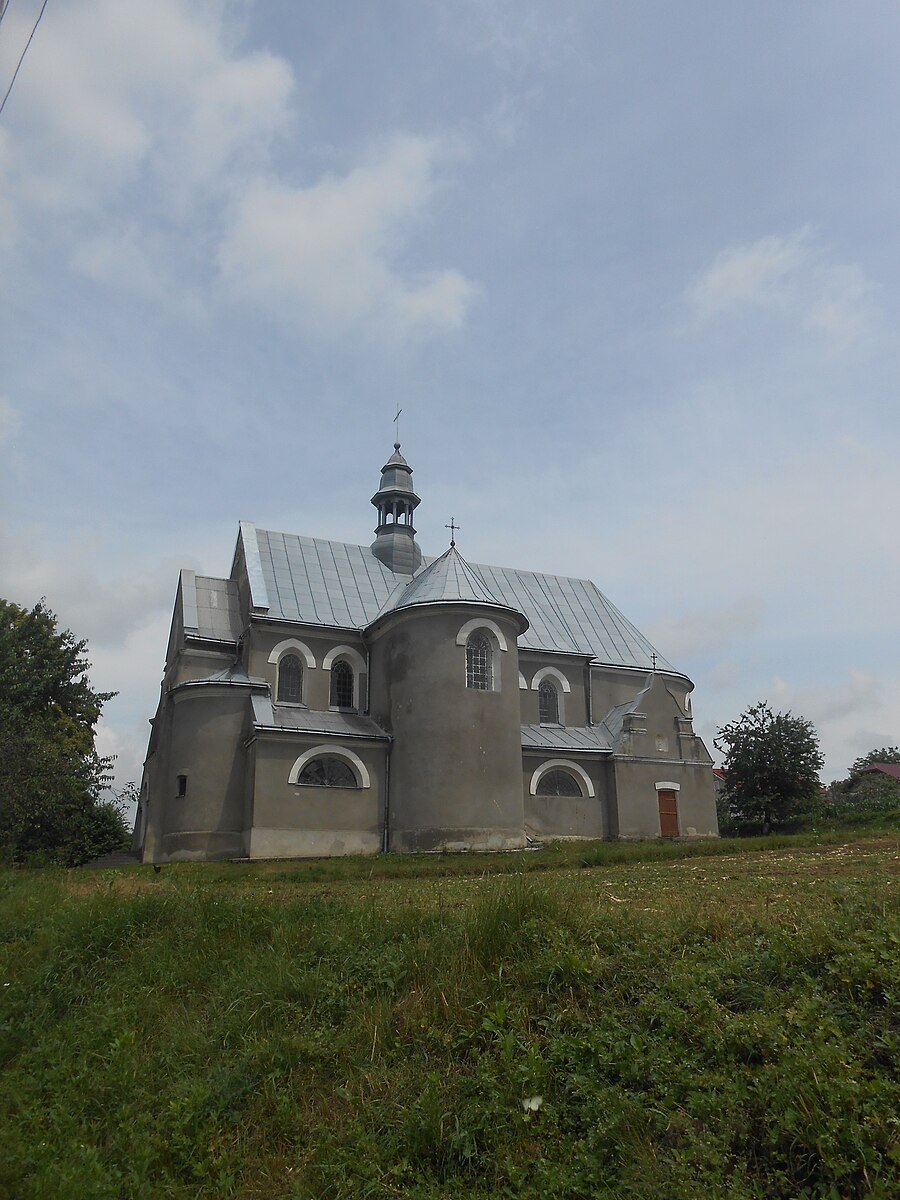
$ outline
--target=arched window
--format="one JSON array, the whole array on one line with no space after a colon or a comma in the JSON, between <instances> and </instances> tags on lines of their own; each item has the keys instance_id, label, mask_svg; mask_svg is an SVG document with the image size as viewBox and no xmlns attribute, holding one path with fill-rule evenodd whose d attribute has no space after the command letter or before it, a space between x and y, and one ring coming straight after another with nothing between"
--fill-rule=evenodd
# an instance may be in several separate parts
<instances>
[{"instance_id":1,"label":"arched window","mask_svg":"<svg viewBox=\"0 0 900 1200\"><path fill-rule=\"evenodd\" d=\"M578 782L568 771L560 768L554 768L544 773L537 784L536 795L544 796L579 797L583 794Z\"/></svg>"},{"instance_id":2,"label":"arched window","mask_svg":"<svg viewBox=\"0 0 900 1200\"><path fill-rule=\"evenodd\" d=\"M466 686L471 689L491 691L493 686L493 677L492 648L490 640L483 632L476 630L469 637L466 643Z\"/></svg>"},{"instance_id":3,"label":"arched window","mask_svg":"<svg viewBox=\"0 0 900 1200\"><path fill-rule=\"evenodd\" d=\"M330 705L339 708L354 708L354 670L348 661L341 659L331 664Z\"/></svg>"},{"instance_id":4,"label":"arched window","mask_svg":"<svg viewBox=\"0 0 900 1200\"><path fill-rule=\"evenodd\" d=\"M302 702L303 665L300 658L295 653L284 654L278 661L277 674L277 702L298 703Z\"/></svg>"},{"instance_id":5,"label":"arched window","mask_svg":"<svg viewBox=\"0 0 900 1200\"><path fill-rule=\"evenodd\" d=\"M554 683L546 678L540 682L538 694L539 704L539 718L540 724L559 724L559 701L557 689Z\"/></svg>"},{"instance_id":6,"label":"arched window","mask_svg":"<svg viewBox=\"0 0 900 1200\"><path fill-rule=\"evenodd\" d=\"M336 757L320 757L309 760L303 767L297 779L298 784L321 787L358 788L360 785L353 771L346 761Z\"/></svg>"}]
</instances>

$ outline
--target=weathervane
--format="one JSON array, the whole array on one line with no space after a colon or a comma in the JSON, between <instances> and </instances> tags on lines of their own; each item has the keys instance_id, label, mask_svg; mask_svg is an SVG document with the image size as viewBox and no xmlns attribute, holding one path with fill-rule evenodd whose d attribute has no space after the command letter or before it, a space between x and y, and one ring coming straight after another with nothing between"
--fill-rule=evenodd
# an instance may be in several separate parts
<instances>
[{"instance_id":1,"label":"weathervane","mask_svg":"<svg viewBox=\"0 0 900 1200\"><path fill-rule=\"evenodd\" d=\"M450 547L455 549L455 532L459 531L460 527L455 524L455 518L451 516L451 521L449 524L445 524L445 528L451 529L451 536Z\"/></svg>"}]
</instances>

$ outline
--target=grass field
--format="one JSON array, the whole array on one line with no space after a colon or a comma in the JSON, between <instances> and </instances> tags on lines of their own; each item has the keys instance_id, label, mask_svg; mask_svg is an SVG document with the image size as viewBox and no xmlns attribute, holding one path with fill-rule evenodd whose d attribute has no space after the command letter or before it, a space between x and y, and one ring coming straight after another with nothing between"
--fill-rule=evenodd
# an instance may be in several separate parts
<instances>
[{"instance_id":1,"label":"grass field","mask_svg":"<svg viewBox=\"0 0 900 1200\"><path fill-rule=\"evenodd\" d=\"M900 836L885 834L848 842L833 834L735 844L558 847L532 854L165 867L104 872L8 871L0 875L2 950L0 969L0 1195L32 1200L156 1197L665 1197L895 1197L900 1195L900 963Z\"/></svg>"}]
</instances>

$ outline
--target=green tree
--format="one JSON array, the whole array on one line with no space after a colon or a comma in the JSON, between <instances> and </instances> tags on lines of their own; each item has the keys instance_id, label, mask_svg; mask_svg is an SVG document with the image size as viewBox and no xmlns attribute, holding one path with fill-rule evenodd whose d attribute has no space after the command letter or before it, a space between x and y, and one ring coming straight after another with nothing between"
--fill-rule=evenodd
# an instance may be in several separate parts
<instances>
[{"instance_id":1,"label":"green tree","mask_svg":"<svg viewBox=\"0 0 900 1200\"><path fill-rule=\"evenodd\" d=\"M834 807L845 818L864 818L900 810L900 781L884 773L866 770L873 764L900 764L900 747L891 746L875 749L855 760L850 769L849 778L832 783L831 791Z\"/></svg>"},{"instance_id":2,"label":"green tree","mask_svg":"<svg viewBox=\"0 0 900 1200\"><path fill-rule=\"evenodd\" d=\"M724 826L739 829L760 823L764 833L771 832L772 827L814 807L817 803L820 789L819 773L823 763L817 732L811 722L790 713L774 713L765 702L760 702L743 713L737 721L719 728L714 745L723 752L726 783L722 798Z\"/></svg>"},{"instance_id":3,"label":"green tree","mask_svg":"<svg viewBox=\"0 0 900 1200\"><path fill-rule=\"evenodd\" d=\"M95 727L103 705L114 693L96 693L89 684L85 642L57 628L57 619L41 600L31 611L0 598L0 854L13 861L42 860L74 865L122 844L126 832L118 805L101 798L109 783L112 759L99 756L94 745Z\"/></svg>"},{"instance_id":4,"label":"green tree","mask_svg":"<svg viewBox=\"0 0 900 1200\"><path fill-rule=\"evenodd\" d=\"M855 760L850 769L850 780L860 778L869 766L876 764L900 764L900 748L893 746L873 750Z\"/></svg>"}]
</instances>

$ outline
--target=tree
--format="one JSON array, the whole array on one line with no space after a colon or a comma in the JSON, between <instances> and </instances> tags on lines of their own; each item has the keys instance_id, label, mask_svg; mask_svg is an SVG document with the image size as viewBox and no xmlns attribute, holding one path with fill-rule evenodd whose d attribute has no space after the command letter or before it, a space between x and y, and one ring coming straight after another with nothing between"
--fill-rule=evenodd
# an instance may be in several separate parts
<instances>
[{"instance_id":1,"label":"tree","mask_svg":"<svg viewBox=\"0 0 900 1200\"><path fill-rule=\"evenodd\" d=\"M835 808L846 818L863 818L900 810L900 781L886 774L865 769L875 764L900 764L900 747L890 746L873 750L855 760L850 769L849 777L845 780L836 781L832 784L831 791Z\"/></svg>"},{"instance_id":2,"label":"tree","mask_svg":"<svg viewBox=\"0 0 900 1200\"><path fill-rule=\"evenodd\" d=\"M810 721L788 713L774 713L764 701L744 712L738 720L719 729L713 744L723 752L726 781L723 797L725 823L745 827L751 823L761 823L763 832L768 834L775 823L784 821L816 803L820 789L819 772L824 762L815 728Z\"/></svg>"},{"instance_id":3,"label":"tree","mask_svg":"<svg viewBox=\"0 0 900 1200\"><path fill-rule=\"evenodd\" d=\"M126 831L117 805L101 798L109 783L112 759L98 756L94 742L95 727L104 702L116 693L96 693L89 683L85 641L78 641L70 631L58 631L56 617L41 600L31 611L0 598L0 854L13 861L42 860L74 865L121 845Z\"/></svg>"},{"instance_id":4,"label":"tree","mask_svg":"<svg viewBox=\"0 0 900 1200\"><path fill-rule=\"evenodd\" d=\"M900 748L893 746L873 750L855 760L850 769L850 781L860 778L869 766L876 764L900 764Z\"/></svg>"}]
</instances>

